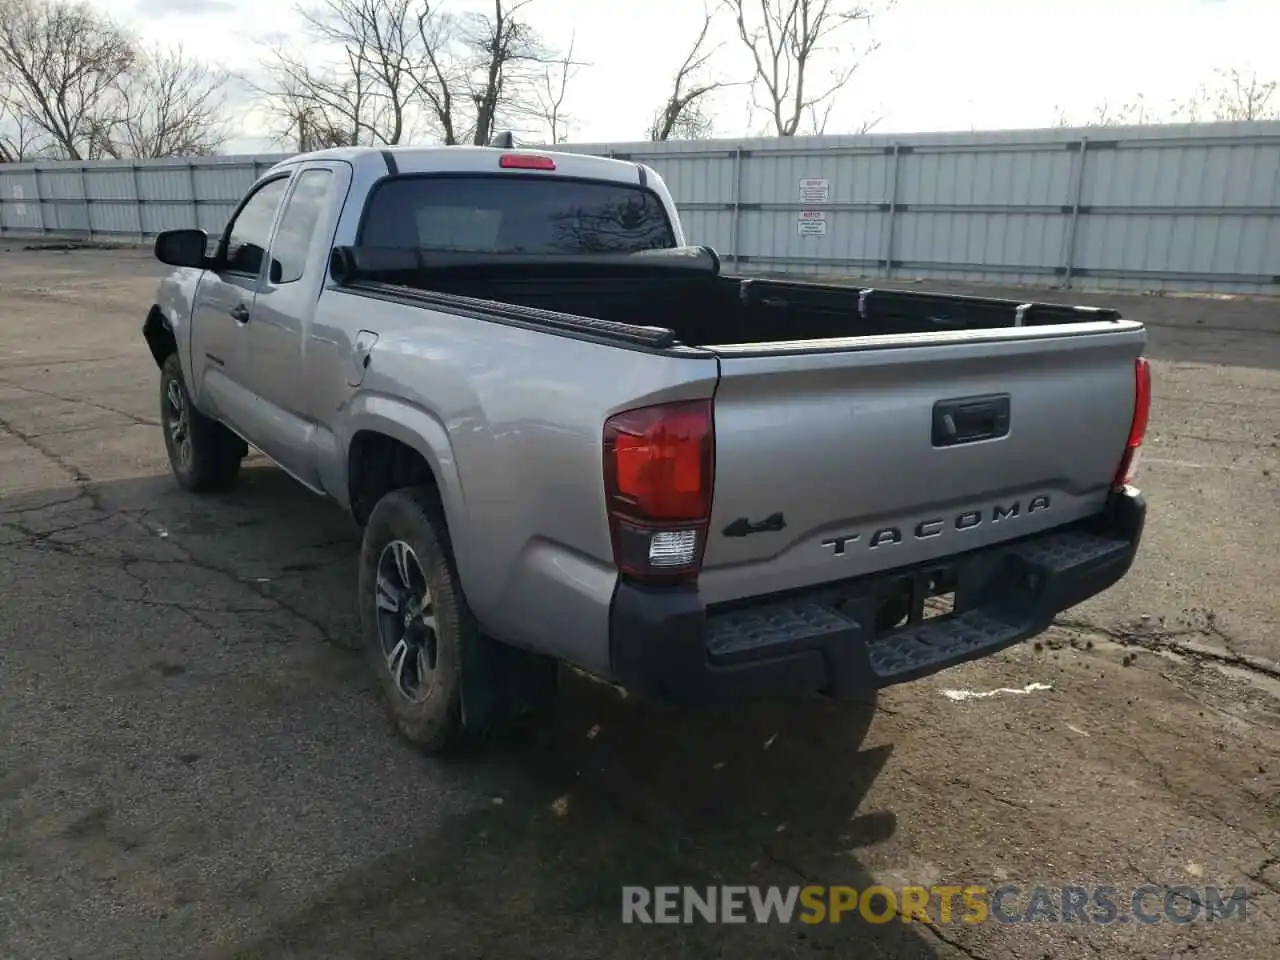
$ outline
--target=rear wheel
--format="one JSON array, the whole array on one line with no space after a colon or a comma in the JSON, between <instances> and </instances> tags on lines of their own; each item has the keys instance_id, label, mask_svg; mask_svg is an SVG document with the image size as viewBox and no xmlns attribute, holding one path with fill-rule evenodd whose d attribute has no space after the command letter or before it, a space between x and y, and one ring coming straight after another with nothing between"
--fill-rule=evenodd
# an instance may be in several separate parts
<instances>
[{"instance_id":1,"label":"rear wheel","mask_svg":"<svg viewBox=\"0 0 1280 960\"><path fill-rule=\"evenodd\" d=\"M172 352L163 362L161 370L160 399L161 418L166 448L173 473L182 488L192 491L209 491L225 489L235 484L247 447L244 441L221 424L201 414L191 402L183 377L178 355Z\"/></svg>"},{"instance_id":2,"label":"rear wheel","mask_svg":"<svg viewBox=\"0 0 1280 960\"><path fill-rule=\"evenodd\" d=\"M360 560L359 597L365 646L393 722L402 735L431 754L456 746L462 738L461 681L462 647L479 632L457 588L455 575L444 545L443 515L431 488L406 488L389 492L376 504L365 525Z\"/></svg>"},{"instance_id":3,"label":"rear wheel","mask_svg":"<svg viewBox=\"0 0 1280 960\"><path fill-rule=\"evenodd\" d=\"M394 490L377 502L365 526L360 559L359 598L365 647L390 715L399 733L429 754L443 753L496 732L543 727L554 714L556 660L514 649L483 634L460 588L443 511L435 488L419 486Z\"/></svg>"}]
</instances>

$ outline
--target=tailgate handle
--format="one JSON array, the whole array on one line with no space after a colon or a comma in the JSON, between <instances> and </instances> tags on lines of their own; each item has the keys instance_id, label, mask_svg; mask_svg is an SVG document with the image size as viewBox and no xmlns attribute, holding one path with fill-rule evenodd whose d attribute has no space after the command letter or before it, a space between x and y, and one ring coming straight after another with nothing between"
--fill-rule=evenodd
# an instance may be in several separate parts
<instances>
[{"instance_id":1,"label":"tailgate handle","mask_svg":"<svg viewBox=\"0 0 1280 960\"><path fill-rule=\"evenodd\" d=\"M937 401L933 409L932 443L936 447L949 446L1002 437L1008 435L1010 423L1010 398L1008 394L1000 394Z\"/></svg>"}]
</instances>

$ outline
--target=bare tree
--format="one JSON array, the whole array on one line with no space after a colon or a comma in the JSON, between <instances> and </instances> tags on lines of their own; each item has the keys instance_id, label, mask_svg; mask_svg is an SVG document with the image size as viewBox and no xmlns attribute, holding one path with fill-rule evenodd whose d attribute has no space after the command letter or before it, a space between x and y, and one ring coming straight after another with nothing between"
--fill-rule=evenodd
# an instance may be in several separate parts
<instances>
[{"instance_id":1,"label":"bare tree","mask_svg":"<svg viewBox=\"0 0 1280 960\"><path fill-rule=\"evenodd\" d=\"M264 65L265 82L247 81L256 94L270 121L275 138L283 144L300 151L308 151L327 147L351 145L360 142L364 109L363 78L358 70L350 74L328 66L315 68L283 47L272 50Z\"/></svg>"},{"instance_id":2,"label":"bare tree","mask_svg":"<svg viewBox=\"0 0 1280 960\"><path fill-rule=\"evenodd\" d=\"M550 52L522 12L533 0L489 0L492 8L456 13L432 0L311 0L312 5L298 9L308 47L276 46L264 65L267 81L252 84L277 125L277 137L304 149L341 144L399 143L422 132L431 131L447 144L489 142L499 121L539 115L550 105L555 112L557 132L562 124L564 95L574 65L572 58Z\"/></svg>"},{"instance_id":3,"label":"bare tree","mask_svg":"<svg viewBox=\"0 0 1280 960\"><path fill-rule=\"evenodd\" d=\"M453 42L457 24L452 15L425 2L417 16L417 35L420 42L420 66L414 77L414 90L418 100L428 113L428 119L445 145L460 144L465 120L459 113L466 108L463 99L458 93L462 89L464 70L455 62Z\"/></svg>"},{"instance_id":4,"label":"bare tree","mask_svg":"<svg viewBox=\"0 0 1280 960\"><path fill-rule=\"evenodd\" d=\"M555 60L538 33L521 14L535 0L493 0L493 14L471 13L459 20L468 69L465 74L466 89L474 110L471 141L476 145L486 145L492 140L500 121L514 119L528 112L527 104L536 96L536 86L546 64Z\"/></svg>"},{"instance_id":5,"label":"bare tree","mask_svg":"<svg viewBox=\"0 0 1280 960\"><path fill-rule=\"evenodd\" d=\"M377 123L378 105L375 98L376 69L371 66L370 41L362 22L346 23L329 22L324 29L344 33L342 40L325 47L316 24L321 18L320 10L297 9L310 40L320 41L297 52L280 44L271 50L264 65L266 83L250 83L275 123L278 139L292 141L298 150L384 141ZM327 63L315 54L322 50L333 55Z\"/></svg>"},{"instance_id":6,"label":"bare tree","mask_svg":"<svg viewBox=\"0 0 1280 960\"><path fill-rule=\"evenodd\" d=\"M225 96L223 92L229 81L229 74L223 69L211 67L188 56L181 46L170 50L157 49L140 54L132 71L117 82L118 102L115 115L103 127L101 153L116 157L163 158L185 156L206 156L214 153L229 139L225 119Z\"/></svg>"},{"instance_id":7,"label":"bare tree","mask_svg":"<svg viewBox=\"0 0 1280 960\"><path fill-rule=\"evenodd\" d=\"M416 91L414 75L417 39L414 20L409 16L413 0L322 0L317 7L300 10L303 25L321 42L344 49L351 75L363 82L356 84L363 93L356 127L364 127L370 139L391 144L398 144L406 134L407 115Z\"/></svg>"},{"instance_id":8,"label":"bare tree","mask_svg":"<svg viewBox=\"0 0 1280 960\"><path fill-rule=\"evenodd\" d=\"M21 162L32 158L41 152L41 146L48 141L40 137L39 132L34 130L31 123L17 106L8 87L0 86L0 164Z\"/></svg>"},{"instance_id":9,"label":"bare tree","mask_svg":"<svg viewBox=\"0 0 1280 960\"><path fill-rule=\"evenodd\" d=\"M426 1L418 5L408 0L321 0L295 8L302 27L302 44L277 43L268 52L263 64L264 82L249 82L274 124L277 139L301 151L365 144L397 144L405 138L420 106L426 106L427 124L438 129L446 143L455 143L452 96L459 80L452 72L453 19Z\"/></svg>"},{"instance_id":10,"label":"bare tree","mask_svg":"<svg viewBox=\"0 0 1280 960\"><path fill-rule=\"evenodd\" d=\"M1183 105L1173 100L1163 109L1152 105L1143 93L1138 93L1132 99L1117 101L1106 99L1095 105L1083 120L1078 119L1060 105L1055 107L1053 126L1058 127L1076 127L1091 128L1133 126L1168 122L1177 119Z\"/></svg>"},{"instance_id":11,"label":"bare tree","mask_svg":"<svg viewBox=\"0 0 1280 960\"><path fill-rule=\"evenodd\" d=\"M1175 98L1170 101L1167 113L1164 119L1169 122L1199 123L1213 119L1209 93L1206 84L1200 84L1186 98ZM1153 122L1164 122L1159 119Z\"/></svg>"},{"instance_id":12,"label":"bare tree","mask_svg":"<svg viewBox=\"0 0 1280 960\"><path fill-rule=\"evenodd\" d=\"M564 106L569 81L581 66L573 57L576 37L572 36L566 52L552 63L545 66L537 88L534 92L535 104L533 108L538 119L544 124L549 134L549 142L555 144L567 142L570 117L565 113Z\"/></svg>"},{"instance_id":13,"label":"bare tree","mask_svg":"<svg viewBox=\"0 0 1280 960\"><path fill-rule=\"evenodd\" d=\"M1153 107L1142 93L1119 103L1106 100L1094 106L1084 123L1077 123L1059 106L1055 112L1055 125L1061 127L1072 126L1095 127L1130 126L1175 122L1194 123L1210 121L1244 121L1280 118L1280 97L1276 96L1278 85L1276 81L1263 81L1257 74L1232 68L1214 71L1217 80L1212 83L1199 83L1186 98L1174 98L1163 108Z\"/></svg>"},{"instance_id":14,"label":"bare tree","mask_svg":"<svg viewBox=\"0 0 1280 960\"><path fill-rule=\"evenodd\" d=\"M87 3L72 3L65 0L0 0L0 80L7 86L10 112L24 127L47 137L52 147L69 159L92 159L101 156L106 132L117 116L119 84L134 64L135 56L131 37L113 22L94 11Z\"/></svg>"},{"instance_id":15,"label":"bare tree","mask_svg":"<svg viewBox=\"0 0 1280 960\"><path fill-rule=\"evenodd\" d=\"M1116 104L1109 100L1104 100L1094 107L1085 125L1092 127L1108 127L1142 125L1153 122L1158 122L1158 114L1147 107L1145 96L1139 93L1134 99Z\"/></svg>"},{"instance_id":16,"label":"bare tree","mask_svg":"<svg viewBox=\"0 0 1280 960\"><path fill-rule=\"evenodd\" d=\"M863 60L879 46L874 40L858 50L851 37L856 28L869 26L873 9L861 0L722 0L735 18L738 36L752 56L757 92L762 88L762 108L768 112L777 136L794 136L806 118L815 131L825 128L836 95L847 86ZM813 77L816 61L826 54L836 57L840 64L823 79ZM890 0L881 7L886 10L894 0Z\"/></svg>"},{"instance_id":17,"label":"bare tree","mask_svg":"<svg viewBox=\"0 0 1280 960\"><path fill-rule=\"evenodd\" d=\"M1219 78L1214 115L1216 120L1253 121L1280 118L1280 98L1276 98L1277 80L1263 81L1255 72L1232 69L1216 71Z\"/></svg>"},{"instance_id":18,"label":"bare tree","mask_svg":"<svg viewBox=\"0 0 1280 960\"><path fill-rule=\"evenodd\" d=\"M684 139L701 139L710 135L712 124L711 114L704 108L708 98L726 85L725 81L706 77L705 71L722 44L708 45L708 37L714 18L714 10L704 7L704 19L696 39L675 75L666 101L654 117L650 125L649 138L654 141L666 141L673 138Z\"/></svg>"},{"instance_id":19,"label":"bare tree","mask_svg":"<svg viewBox=\"0 0 1280 960\"><path fill-rule=\"evenodd\" d=\"M1215 81L1199 84L1186 99L1175 101L1171 108L1169 119L1186 122L1219 121L1254 121L1280 118L1280 97L1276 96L1278 84L1275 80L1263 80L1256 72L1232 68L1214 70Z\"/></svg>"}]
</instances>

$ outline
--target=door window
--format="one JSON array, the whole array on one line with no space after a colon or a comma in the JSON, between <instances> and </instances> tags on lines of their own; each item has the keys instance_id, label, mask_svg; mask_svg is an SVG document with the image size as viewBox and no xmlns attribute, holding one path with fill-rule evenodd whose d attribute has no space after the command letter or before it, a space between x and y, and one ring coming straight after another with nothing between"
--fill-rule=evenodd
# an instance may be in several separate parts
<instances>
[{"instance_id":1,"label":"door window","mask_svg":"<svg viewBox=\"0 0 1280 960\"><path fill-rule=\"evenodd\" d=\"M285 191L287 179L282 177L268 182L257 190L240 210L227 231L225 262L228 271L256 276L260 273L276 212Z\"/></svg>"},{"instance_id":2,"label":"door window","mask_svg":"<svg viewBox=\"0 0 1280 960\"><path fill-rule=\"evenodd\" d=\"M271 283L285 284L297 281L302 277L309 249L325 206L332 175L331 171L314 169L306 171L300 175L286 206L273 242Z\"/></svg>"}]
</instances>

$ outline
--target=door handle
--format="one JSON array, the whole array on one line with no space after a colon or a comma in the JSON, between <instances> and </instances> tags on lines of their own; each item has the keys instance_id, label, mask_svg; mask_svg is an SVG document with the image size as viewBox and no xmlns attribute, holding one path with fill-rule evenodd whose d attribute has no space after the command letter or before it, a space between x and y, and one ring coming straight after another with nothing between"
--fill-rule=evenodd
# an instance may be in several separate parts
<instances>
[{"instance_id":1,"label":"door handle","mask_svg":"<svg viewBox=\"0 0 1280 960\"><path fill-rule=\"evenodd\" d=\"M250 318L250 310L242 303L230 309L229 314L239 323L244 324L248 322Z\"/></svg>"},{"instance_id":2,"label":"door handle","mask_svg":"<svg viewBox=\"0 0 1280 960\"><path fill-rule=\"evenodd\" d=\"M1011 407L1009 394L1000 394L956 399L936 402L933 409L932 443L934 447L950 446L1003 437L1009 433Z\"/></svg>"}]
</instances>

